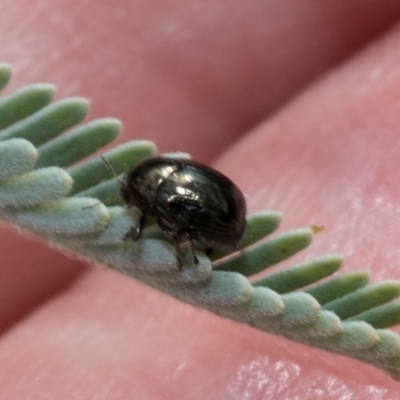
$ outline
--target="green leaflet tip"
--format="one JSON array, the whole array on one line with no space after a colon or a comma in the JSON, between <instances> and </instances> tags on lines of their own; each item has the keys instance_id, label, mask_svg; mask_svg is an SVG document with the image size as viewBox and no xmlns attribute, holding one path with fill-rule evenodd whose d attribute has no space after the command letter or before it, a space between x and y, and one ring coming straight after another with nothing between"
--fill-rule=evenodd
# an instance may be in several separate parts
<instances>
[{"instance_id":1,"label":"green leaflet tip","mask_svg":"<svg viewBox=\"0 0 400 400\"><path fill-rule=\"evenodd\" d=\"M311 294L322 305L323 305L357 290L367 285L369 280L369 275L367 271L351 271L334 277L321 283L315 285L310 288L305 290L305 292Z\"/></svg>"},{"instance_id":2,"label":"green leaflet tip","mask_svg":"<svg viewBox=\"0 0 400 400\"><path fill-rule=\"evenodd\" d=\"M96 123L101 123L106 124L110 126L114 126L115 128L122 129L123 125L121 121L119 119L111 117L107 117L109 118L102 118L94 121L98 122Z\"/></svg>"},{"instance_id":3,"label":"green leaflet tip","mask_svg":"<svg viewBox=\"0 0 400 400\"><path fill-rule=\"evenodd\" d=\"M5 181L0 184L0 204L3 206L10 206L14 208L15 213L19 207L24 207L42 204L55 200L67 195L71 189L73 184L72 179L66 171L57 167L50 167L28 172L11 179Z\"/></svg>"},{"instance_id":4,"label":"green leaflet tip","mask_svg":"<svg viewBox=\"0 0 400 400\"><path fill-rule=\"evenodd\" d=\"M63 167L69 166L91 154L114 140L119 133L122 125L117 119L110 118L93 121L79 127L45 144L39 148L39 158L37 164L37 168L46 167L52 165L57 165Z\"/></svg>"},{"instance_id":5,"label":"green leaflet tip","mask_svg":"<svg viewBox=\"0 0 400 400\"><path fill-rule=\"evenodd\" d=\"M0 99L0 130L4 129L19 121L32 115L50 103L54 95L55 89L55 85L45 84L40 84L40 83L22 87L16 91ZM2 132L0 135L0 139L5 139Z\"/></svg>"},{"instance_id":6,"label":"green leaflet tip","mask_svg":"<svg viewBox=\"0 0 400 400\"><path fill-rule=\"evenodd\" d=\"M6 139L19 137L28 140L35 146L39 146L62 134L66 130L81 122L86 117L88 110L88 104L86 100L81 98L71 98L62 100L49 105L45 105L39 110L38 110L0 132L0 139Z\"/></svg>"},{"instance_id":7,"label":"green leaflet tip","mask_svg":"<svg viewBox=\"0 0 400 400\"><path fill-rule=\"evenodd\" d=\"M95 199L87 198L63 198L58 200L25 209L17 210L9 213L8 219L17 224L27 229L54 241L59 242L63 239L71 238L75 238L78 244L86 235L90 237L103 231L108 224L109 218L109 213L107 208Z\"/></svg>"},{"instance_id":8,"label":"green leaflet tip","mask_svg":"<svg viewBox=\"0 0 400 400\"><path fill-rule=\"evenodd\" d=\"M380 340L372 350L370 354L365 354L365 356L370 357L374 359L388 360L390 363L390 359L396 358L400 358L400 336L396 333L389 330L377 329L376 331Z\"/></svg>"},{"instance_id":9,"label":"green leaflet tip","mask_svg":"<svg viewBox=\"0 0 400 400\"><path fill-rule=\"evenodd\" d=\"M21 88L22 91L25 88L30 90L31 91L35 91L43 93L47 93L49 96L53 97L57 90L57 88L55 85L47 83L37 83Z\"/></svg>"},{"instance_id":10,"label":"green leaflet tip","mask_svg":"<svg viewBox=\"0 0 400 400\"><path fill-rule=\"evenodd\" d=\"M0 90L1 90L7 85L10 80L12 76L12 67L10 64L4 63L0 63Z\"/></svg>"},{"instance_id":11,"label":"green leaflet tip","mask_svg":"<svg viewBox=\"0 0 400 400\"><path fill-rule=\"evenodd\" d=\"M342 324L340 318L334 313L329 311L321 310L318 315L318 318L310 324L296 327L294 331L295 335L300 337L307 338L312 341L312 340L332 337L339 334L342 329Z\"/></svg>"},{"instance_id":12,"label":"green leaflet tip","mask_svg":"<svg viewBox=\"0 0 400 400\"><path fill-rule=\"evenodd\" d=\"M243 251L243 252L229 260L220 264L216 268L227 271L238 272L246 276L250 276L257 273L290 257L308 246L311 242L312 234L310 229L297 229L276 236L263 243L257 245Z\"/></svg>"},{"instance_id":13,"label":"green leaflet tip","mask_svg":"<svg viewBox=\"0 0 400 400\"><path fill-rule=\"evenodd\" d=\"M393 302L387 303L377 307L372 308L366 311L360 313L352 317L346 320L361 320L366 322L370 324L375 328L385 328L397 325L400 323L400 301L397 300Z\"/></svg>"},{"instance_id":14,"label":"green leaflet tip","mask_svg":"<svg viewBox=\"0 0 400 400\"><path fill-rule=\"evenodd\" d=\"M320 306L318 302L311 296L305 293L297 292L299 293L292 293L286 294L281 296L285 306L285 310L282 316L280 323L284 325L294 327L292 326L303 325L308 324L314 322L318 317Z\"/></svg>"},{"instance_id":15,"label":"green leaflet tip","mask_svg":"<svg viewBox=\"0 0 400 400\"><path fill-rule=\"evenodd\" d=\"M37 150L30 142L23 139L11 139L0 142L0 180L8 179L33 169L37 160L38 154Z\"/></svg>"},{"instance_id":16,"label":"green leaflet tip","mask_svg":"<svg viewBox=\"0 0 400 400\"><path fill-rule=\"evenodd\" d=\"M343 261L343 256L335 254L336 255L327 255L320 257L288 267L282 270L252 282L253 286L265 286L281 294L290 292L309 285L335 273L340 268Z\"/></svg>"},{"instance_id":17,"label":"green leaflet tip","mask_svg":"<svg viewBox=\"0 0 400 400\"><path fill-rule=\"evenodd\" d=\"M65 107L69 107L66 113L70 113L71 111L75 110L75 114L76 113L78 109L82 115L86 116L89 110L90 106L90 101L87 99L82 97L76 96L74 97L70 97L63 99L60 100L55 103L52 104L52 106L61 105Z\"/></svg>"},{"instance_id":18,"label":"green leaflet tip","mask_svg":"<svg viewBox=\"0 0 400 400\"><path fill-rule=\"evenodd\" d=\"M217 306L221 312L250 302L252 295L252 288L248 281L244 276L240 274L221 271L213 271L211 279L206 285L186 286L181 285L170 288L169 292L174 296L186 302L212 309Z\"/></svg>"},{"instance_id":19,"label":"green leaflet tip","mask_svg":"<svg viewBox=\"0 0 400 400\"><path fill-rule=\"evenodd\" d=\"M374 329L367 323L360 321L356 321L346 322L348 321L342 323L342 330L339 334L332 337L322 339L320 343L324 343L325 347L323 347L345 355L351 354L357 358L357 353L361 355L366 350L378 343L379 337L375 329Z\"/></svg>"},{"instance_id":20,"label":"green leaflet tip","mask_svg":"<svg viewBox=\"0 0 400 400\"><path fill-rule=\"evenodd\" d=\"M335 300L324 305L323 308L335 312L338 316L344 320L368 310L381 305L387 303L400 295L400 281L388 280L364 287Z\"/></svg>"},{"instance_id":21,"label":"green leaflet tip","mask_svg":"<svg viewBox=\"0 0 400 400\"><path fill-rule=\"evenodd\" d=\"M12 72L12 65L6 62L0 62L0 74L3 70L10 71Z\"/></svg>"},{"instance_id":22,"label":"green leaflet tip","mask_svg":"<svg viewBox=\"0 0 400 400\"><path fill-rule=\"evenodd\" d=\"M284 301L282 299L276 292L267 288L260 287L258 288L253 288L253 296L250 307L248 309L249 316L250 316L254 323L254 319L262 319L267 318L276 317L284 313L285 307Z\"/></svg>"}]
</instances>

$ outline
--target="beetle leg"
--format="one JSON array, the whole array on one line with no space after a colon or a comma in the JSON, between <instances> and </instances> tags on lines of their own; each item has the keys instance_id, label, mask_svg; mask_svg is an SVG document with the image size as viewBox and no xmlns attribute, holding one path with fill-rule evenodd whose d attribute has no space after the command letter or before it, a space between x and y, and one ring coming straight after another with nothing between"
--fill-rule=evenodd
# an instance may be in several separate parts
<instances>
[{"instance_id":1,"label":"beetle leg","mask_svg":"<svg viewBox=\"0 0 400 400\"><path fill-rule=\"evenodd\" d=\"M144 213L142 213L139 222L135 228L133 234L132 238L135 242L136 241L140 238L144 225L145 224L147 215Z\"/></svg>"},{"instance_id":2,"label":"beetle leg","mask_svg":"<svg viewBox=\"0 0 400 400\"><path fill-rule=\"evenodd\" d=\"M126 240L130 238L134 241L136 241L140 238L146 219L146 215L147 214L143 213L142 214L137 225L130 228L130 230L123 235L123 240Z\"/></svg>"},{"instance_id":3,"label":"beetle leg","mask_svg":"<svg viewBox=\"0 0 400 400\"><path fill-rule=\"evenodd\" d=\"M194 245L192 240L190 238L189 241L190 245L193 258L194 265L197 266L199 265L199 261L197 255L196 256Z\"/></svg>"},{"instance_id":4,"label":"beetle leg","mask_svg":"<svg viewBox=\"0 0 400 400\"><path fill-rule=\"evenodd\" d=\"M197 266L199 265L199 261L197 255L196 255L193 241L188 233L185 234L189 242L192 255L193 259L194 265Z\"/></svg>"},{"instance_id":5,"label":"beetle leg","mask_svg":"<svg viewBox=\"0 0 400 400\"><path fill-rule=\"evenodd\" d=\"M180 255L180 249L179 245L180 243L178 238L175 234L172 238L174 242L174 246L177 260L177 265L179 270L182 270L182 261Z\"/></svg>"}]
</instances>

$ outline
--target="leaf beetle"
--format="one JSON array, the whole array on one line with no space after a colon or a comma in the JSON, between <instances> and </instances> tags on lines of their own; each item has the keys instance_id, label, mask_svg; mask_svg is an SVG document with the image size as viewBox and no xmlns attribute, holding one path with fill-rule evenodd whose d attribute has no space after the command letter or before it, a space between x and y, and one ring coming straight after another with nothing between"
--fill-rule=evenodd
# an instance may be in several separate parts
<instances>
[{"instance_id":1,"label":"leaf beetle","mask_svg":"<svg viewBox=\"0 0 400 400\"><path fill-rule=\"evenodd\" d=\"M124 239L130 238L135 241L139 239L147 216L154 217L162 231L173 240L177 259L178 268L182 270L182 263L179 253L179 243L189 241L194 264L199 264L194 247L194 241L206 246L208 252L217 249L228 252L236 250L243 238L246 227L246 204L244 196L240 190L229 178L212 168L190 160L165 157L154 157L143 160L126 172L120 180L107 160L102 155L101 158L120 183L120 196L128 208L135 206L143 213L138 224L134 226L124 235Z\"/></svg>"}]
</instances>

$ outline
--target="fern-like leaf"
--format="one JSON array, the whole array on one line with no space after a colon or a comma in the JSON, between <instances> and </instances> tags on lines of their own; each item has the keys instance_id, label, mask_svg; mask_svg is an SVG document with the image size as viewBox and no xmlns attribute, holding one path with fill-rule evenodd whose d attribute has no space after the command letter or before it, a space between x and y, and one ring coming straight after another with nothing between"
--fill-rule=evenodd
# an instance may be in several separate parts
<instances>
[{"instance_id":1,"label":"fern-like leaf","mask_svg":"<svg viewBox=\"0 0 400 400\"><path fill-rule=\"evenodd\" d=\"M215 251L210 260L199 250L199 266L194 267L188 248L182 247L183 271L177 269L173 247L152 221L147 224L141 240L134 242L123 242L122 237L132 225L137 224L140 217L138 210L123 208L120 199L109 200L119 191L118 184L98 157L75 164L112 141L118 135L121 125L118 120L108 119L97 120L74 128L87 114L87 101L79 98L67 99L50 104L54 90L53 85L38 84L28 86L0 99L0 217L61 247L103 264L195 306L204 308L219 315L304 344L352 357L380 368L396 379L400 379L400 335L384 329L399 323L400 301L393 301L400 293L400 282L390 281L369 285L367 273L360 270L328 278L340 268L342 257L335 254L318 257L253 280L247 279L292 256L309 245L313 236L312 229L300 229L266 238L279 227L280 213L269 211L249 215L247 231L240 249L233 255ZM156 154L156 145L147 141L136 141L121 145L105 153L117 174L121 174L140 160ZM0 89L6 85L12 75L9 64L0 64Z\"/></svg>"}]
</instances>

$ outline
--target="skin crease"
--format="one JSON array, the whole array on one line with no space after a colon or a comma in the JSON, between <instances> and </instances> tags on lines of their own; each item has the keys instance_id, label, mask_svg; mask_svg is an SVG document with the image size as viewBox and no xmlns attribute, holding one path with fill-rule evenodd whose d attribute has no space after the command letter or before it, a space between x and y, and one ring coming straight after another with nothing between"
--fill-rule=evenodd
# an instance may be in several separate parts
<instances>
[{"instance_id":1,"label":"skin crease","mask_svg":"<svg viewBox=\"0 0 400 400\"><path fill-rule=\"evenodd\" d=\"M55 83L59 88L59 96L82 95L92 99L92 117L114 116L122 119L126 130L120 141L141 138L155 140L161 151L188 150L199 161L215 160L212 164L228 176L247 194L249 212L264 209L282 210L284 217L281 230L319 224L326 228L295 261L319 254L341 252L346 258L343 270L365 269L371 272L372 281L399 277L400 199L399 179L400 29L393 26L399 15L398 2L359 1L347 2L293 1L249 1L244 8L243 2L121 1L117 7L105 1L60 2L19 0L0 6L1 59L15 65L15 77L7 91L37 80ZM300 399L390 399L399 397L400 385L380 371L356 361L303 346L252 329L193 308L101 267L89 267L33 240L2 227L0 324L4 333L0 340L0 400L11 399ZM22 25L21 14L27 15Z\"/></svg>"}]
</instances>

